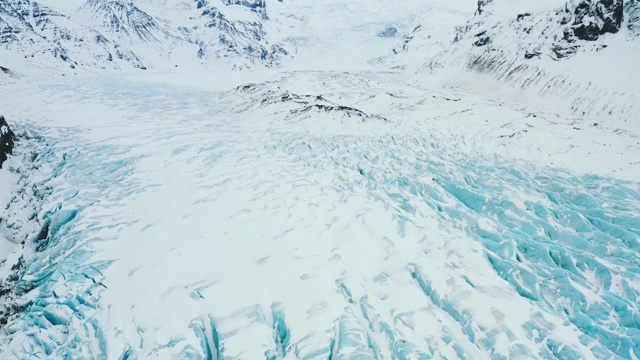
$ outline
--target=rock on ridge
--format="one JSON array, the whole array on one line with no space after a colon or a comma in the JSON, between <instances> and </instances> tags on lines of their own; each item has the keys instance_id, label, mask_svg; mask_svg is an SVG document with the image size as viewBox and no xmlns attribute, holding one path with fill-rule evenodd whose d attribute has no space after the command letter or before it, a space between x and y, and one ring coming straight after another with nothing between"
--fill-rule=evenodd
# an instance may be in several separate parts
<instances>
[{"instance_id":1,"label":"rock on ridge","mask_svg":"<svg viewBox=\"0 0 640 360\"><path fill-rule=\"evenodd\" d=\"M8 155L12 154L14 145L14 134L11 130L4 117L0 115L0 170L2 167L3 162L7 160Z\"/></svg>"}]
</instances>

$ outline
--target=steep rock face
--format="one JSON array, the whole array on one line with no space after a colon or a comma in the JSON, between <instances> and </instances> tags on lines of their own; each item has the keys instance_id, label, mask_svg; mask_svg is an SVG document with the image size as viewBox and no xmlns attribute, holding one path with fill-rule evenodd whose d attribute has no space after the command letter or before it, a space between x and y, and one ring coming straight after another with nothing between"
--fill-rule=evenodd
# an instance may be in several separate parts
<instances>
[{"instance_id":1,"label":"steep rock face","mask_svg":"<svg viewBox=\"0 0 640 360\"><path fill-rule=\"evenodd\" d=\"M482 14L487 4L491 3L494 0L478 0L477 11L476 9L476 14Z\"/></svg>"},{"instance_id":2,"label":"steep rock face","mask_svg":"<svg viewBox=\"0 0 640 360\"><path fill-rule=\"evenodd\" d=\"M11 130L4 117L0 115L0 170L2 167L3 162L7 160L8 155L12 154L14 145L14 134Z\"/></svg>"},{"instance_id":3,"label":"steep rock face","mask_svg":"<svg viewBox=\"0 0 640 360\"><path fill-rule=\"evenodd\" d=\"M630 0L625 5L625 11L628 21L628 28L630 33L633 37L637 37L640 33L640 3L635 0Z\"/></svg>"},{"instance_id":4,"label":"steep rock face","mask_svg":"<svg viewBox=\"0 0 640 360\"><path fill-rule=\"evenodd\" d=\"M607 33L617 33L622 25L623 17L623 0L582 0L575 8L573 12L575 16L570 31L565 32L569 37L573 33L578 39L592 41L597 40L600 35Z\"/></svg>"}]
</instances>

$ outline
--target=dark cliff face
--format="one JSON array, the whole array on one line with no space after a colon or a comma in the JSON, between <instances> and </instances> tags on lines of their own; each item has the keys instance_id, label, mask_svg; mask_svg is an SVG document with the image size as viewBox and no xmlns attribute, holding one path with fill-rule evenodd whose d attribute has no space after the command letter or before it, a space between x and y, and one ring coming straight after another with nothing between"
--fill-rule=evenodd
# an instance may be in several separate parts
<instances>
[{"instance_id":1,"label":"dark cliff face","mask_svg":"<svg viewBox=\"0 0 640 360\"><path fill-rule=\"evenodd\" d=\"M623 19L624 7L623 0L582 0L573 11L575 17L573 22L566 36L574 36L582 40L593 41L598 39L600 35L607 33L617 33L622 25Z\"/></svg>"},{"instance_id":2,"label":"dark cliff face","mask_svg":"<svg viewBox=\"0 0 640 360\"><path fill-rule=\"evenodd\" d=\"M640 35L640 2L637 0L629 0L625 5L625 12L628 19L628 28L631 34L634 38Z\"/></svg>"},{"instance_id":3,"label":"dark cliff face","mask_svg":"<svg viewBox=\"0 0 640 360\"><path fill-rule=\"evenodd\" d=\"M7 156L11 154L13 150L14 144L14 134L9 127L4 117L0 115L0 168L2 168L3 162L7 160Z\"/></svg>"},{"instance_id":4,"label":"dark cliff face","mask_svg":"<svg viewBox=\"0 0 640 360\"><path fill-rule=\"evenodd\" d=\"M485 6L493 1L494 0L478 0L477 8L476 13L477 14L479 15L483 13L484 11Z\"/></svg>"}]
</instances>

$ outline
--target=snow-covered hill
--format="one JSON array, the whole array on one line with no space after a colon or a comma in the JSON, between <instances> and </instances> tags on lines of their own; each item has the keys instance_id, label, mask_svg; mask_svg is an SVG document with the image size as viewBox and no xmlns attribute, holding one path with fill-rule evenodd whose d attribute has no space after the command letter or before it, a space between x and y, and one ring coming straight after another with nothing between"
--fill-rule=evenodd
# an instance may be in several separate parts
<instances>
[{"instance_id":1,"label":"snow-covered hill","mask_svg":"<svg viewBox=\"0 0 640 360\"><path fill-rule=\"evenodd\" d=\"M640 359L640 134L638 110L638 4L634 1L409 0L401 2L386 0L246 0L22 1L1 2L0 109L15 134L15 146L0 172L0 358L5 359L457 359Z\"/></svg>"}]
</instances>

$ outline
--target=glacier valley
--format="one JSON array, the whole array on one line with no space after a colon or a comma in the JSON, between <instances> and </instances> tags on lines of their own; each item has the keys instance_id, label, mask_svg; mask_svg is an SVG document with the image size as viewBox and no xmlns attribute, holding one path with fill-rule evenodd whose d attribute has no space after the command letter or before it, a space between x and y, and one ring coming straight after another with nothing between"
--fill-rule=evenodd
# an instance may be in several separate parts
<instances>
[{"instance_id":1,"label":"glacier valley","mask_svg":"<svg viewBox=\"0 0 640 360\"><path fill-rule=\"evenodd\" d=\"M4 51L13 56L1 78L0 110L15 133L15 149L0 170L0 354L1 359L551 359L640 359L640 130L637 55L640 50L630 19L636 2L628 1L619 34L602 34L593 41L543 38L557 3L543 0L521 18L502 13L513 1L410 2L396 14L384 9L393 2L329 1L323 6L283 1L219 1L218 30L260 29L259 40L235 31L232 43L250 42L261 56L238 44L219 64L213 50L230 45L207 37L207 26L181 30L168 21L150 20L136 11L168 17L160 1L142 0L125 12L161 29L142 33L155 38L152 48L127 41L115 70L102 68L101 58L82 53L86 47L101 53L117 46L115 41L69 48L81 61L48 67L42 51L31 65L21 65L26 40ZM90 0L65 21L81 21L94 7L96 16L118 8L115 3ZM508 27L528 22L529 36L542 36L519 47L517 40L503 40ZM613 54L630 54L609 77L593 71L593 64L610 64ZM173 68L157 54L168 51L183 62ZM183 51L201 47L204 55L193 62ZM211 14L214 1L199 1L196 8ZM75 31L91 34L86 21L73 24ZM175 23L189 18L186 4ZM8 1L4 6L25 6L26 2ZM544 57L547 51L569 59ZM441 17L430 23L428 10Z\"/></svg>"}]
</instances>

